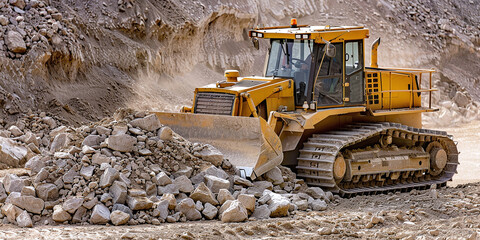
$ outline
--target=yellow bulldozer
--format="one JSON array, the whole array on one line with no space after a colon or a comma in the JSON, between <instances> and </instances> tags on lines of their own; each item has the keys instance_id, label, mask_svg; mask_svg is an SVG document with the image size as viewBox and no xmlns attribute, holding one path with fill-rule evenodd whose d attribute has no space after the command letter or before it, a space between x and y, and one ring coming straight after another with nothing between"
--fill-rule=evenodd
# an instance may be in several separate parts
<instances>
[{"instance_id":1,"label":"yellow bulldozer","mask_svg":"<svg viewBox=\"0 0 480 240\"><path fill-rule=\"evenodd\" d=\"M428 188L434 184L442 186L455 175L458 162L458 150L451 136L442 131L422 129L421 113L438 111L431 106L432 78L433 69L380 68L377 63L377 49L380 43L378 38L372 45L370 67L365 66L365 39L369 37L369 30L360 26L344 26L340 27L297 25L296 20L292 19L291 26L257 28L249 31L249 36L257 50L261 39L268 39L270 43L264 69L264 76L240 77L237 70L226 70L225 75L226 79L194 90L193 107L183 107L180 113L156 113L160 121L191 141L208 143L220 150L229 161L237 167L244 176L255 179L280 164L290 167L310 186L315 186L346 196L392 191ZM428 106L422 106L422 94L429 101Z\"/></svg>"}]
</instances>

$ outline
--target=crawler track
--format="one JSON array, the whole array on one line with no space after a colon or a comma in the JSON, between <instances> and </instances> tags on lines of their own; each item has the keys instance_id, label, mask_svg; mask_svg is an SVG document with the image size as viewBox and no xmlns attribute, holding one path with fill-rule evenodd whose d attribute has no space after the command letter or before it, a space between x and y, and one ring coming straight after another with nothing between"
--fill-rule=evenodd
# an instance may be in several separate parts
<instances>
[{"instance_id":1,"label":"crawler track","mask_svg":"<svg viewBox=\"0 0 480 240\"><path fill-rule=\"evenodd\" d=\"M297 168L298 176L305 179L306 183L311 186L318 186L346 197L358 195L383 193L391 191L408 191L412 189L426 189L435 184L441 186L445 185L447 181L451 180L456 171L458 163L458 151L456 146L450 136L445 132L425 129L421 129L410 127L396 123L385 122L387 123L361 123L350 125L338 130L313 135L304 143L304 147L300 151ZM368 140L376 136L389 133L395 138L409 140L414 143L421 144L436 141L441 144L447 153L447 163L442 172L436 176L431 176L427 173L419 177L412 176L395 181L391 181L382 183L372 181L371 184L355 184L343 181L336 181L333 175L333 166L336 156L347 148ZM350 186L347 188L343 186Z\"/></svg>"}]
</instances>

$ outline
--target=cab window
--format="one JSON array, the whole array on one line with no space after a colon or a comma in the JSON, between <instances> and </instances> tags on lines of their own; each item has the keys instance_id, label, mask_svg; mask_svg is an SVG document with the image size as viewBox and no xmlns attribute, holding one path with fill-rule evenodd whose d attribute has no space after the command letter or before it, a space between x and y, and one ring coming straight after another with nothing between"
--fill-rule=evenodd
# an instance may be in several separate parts
<instances>
[{"instance_id":1,"label":"cab window","mask_svg":"<svg viewBox=\"0 0 480 240\"><path fill-rule=\"evenodd\" d=\"M271 76L289 78L293 78L295 83L296 99L296 105L302 105L307 98L308 81L310 74L310 69L312 64L313 40L301 40L279 39L271 40L271 45L268 63L265 76L269 77Z\"/></svg>"}]
</instances>

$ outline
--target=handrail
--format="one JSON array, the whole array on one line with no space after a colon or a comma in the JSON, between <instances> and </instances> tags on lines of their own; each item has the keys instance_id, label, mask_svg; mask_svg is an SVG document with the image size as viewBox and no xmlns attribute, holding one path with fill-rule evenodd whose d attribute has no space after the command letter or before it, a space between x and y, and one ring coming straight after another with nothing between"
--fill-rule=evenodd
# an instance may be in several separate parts
<instances>
[{"instance_id":1,"label":"handrail","mask_svg":"<svg viewBox=\"0 0 480 240\"><path fill-rule=\"evenodd\" d=\"M405 68L387 67L380 67L382 68L374 69L365 69L365 71L373 71L371 72L386 70L399 70L403 71L420 72L428 73L432 72L432 73L436 71L433 69L423 69Z\"/></svg>"},{"instance_id":2,"label":"handrail","mask_svg":"<svg viewBox=\"0 0 480 240\"><path fill-rule=\"evenodd\" d=\"M410 98L408 100L408 108L412 108L413 102L413 82L414 76L413 78L412 74L410 74ZM420 88L420 86L417 87Z\"/></svg>"},{"instance_id":3,"label":"handrail","mask_svg":"<svg viewBox=\"0 0 480 240\"><path fill-rule=\"evenodd\" d=\"M429 87L431 90L432 86L432 72L430 72L429 75ZM429 108L431 108L432 98L432 92L430 92L429 95Z\"/></svg>"},{"instance_id":4,"label":"handrail","mask_svg":"<svg viewBox=\"0 0 480 240\"><path fill-rule=\"evenodd\" d=\"M392 73L390 70L389 75L389 88L391 92L392 89ZM389 94L389 110L393 109L392 108L391 106L392 104L392 94ZM383 103L383 99L382 97L382 101Z\"/></svg>"},{"instance_id":5,"label":"handrail","mask_svg":"<svg viewBox=\"0 0 480 240\"><path fill-rule=\"evenodd\" d=\"M390 90L386 91L372 92L368 92L367 95L371 95L379 93L400 92L415 92L413 93L422 92L429 92L438 91L438 89L424 89L422 90Z\"/></svg>"}]
</instances>

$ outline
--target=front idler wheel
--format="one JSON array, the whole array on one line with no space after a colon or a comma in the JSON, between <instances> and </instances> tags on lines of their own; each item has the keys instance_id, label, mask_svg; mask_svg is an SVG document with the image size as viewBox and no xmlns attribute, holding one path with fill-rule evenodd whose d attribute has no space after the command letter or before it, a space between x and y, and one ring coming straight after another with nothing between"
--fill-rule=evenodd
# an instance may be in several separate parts
<instances>
[{"instance_id":1,"label":"front idler wheel","mask_svg":"<svg viewBox=\"0 0 480 240\"><path fill-rule=\"evenodd\" d=\"M428 146L426 150L430 155L430 174L433 176L437 176L442 172L445 167L448 160L447 153L439 142L433 142L428 145Z\"/></svg>"}]
</instances>

